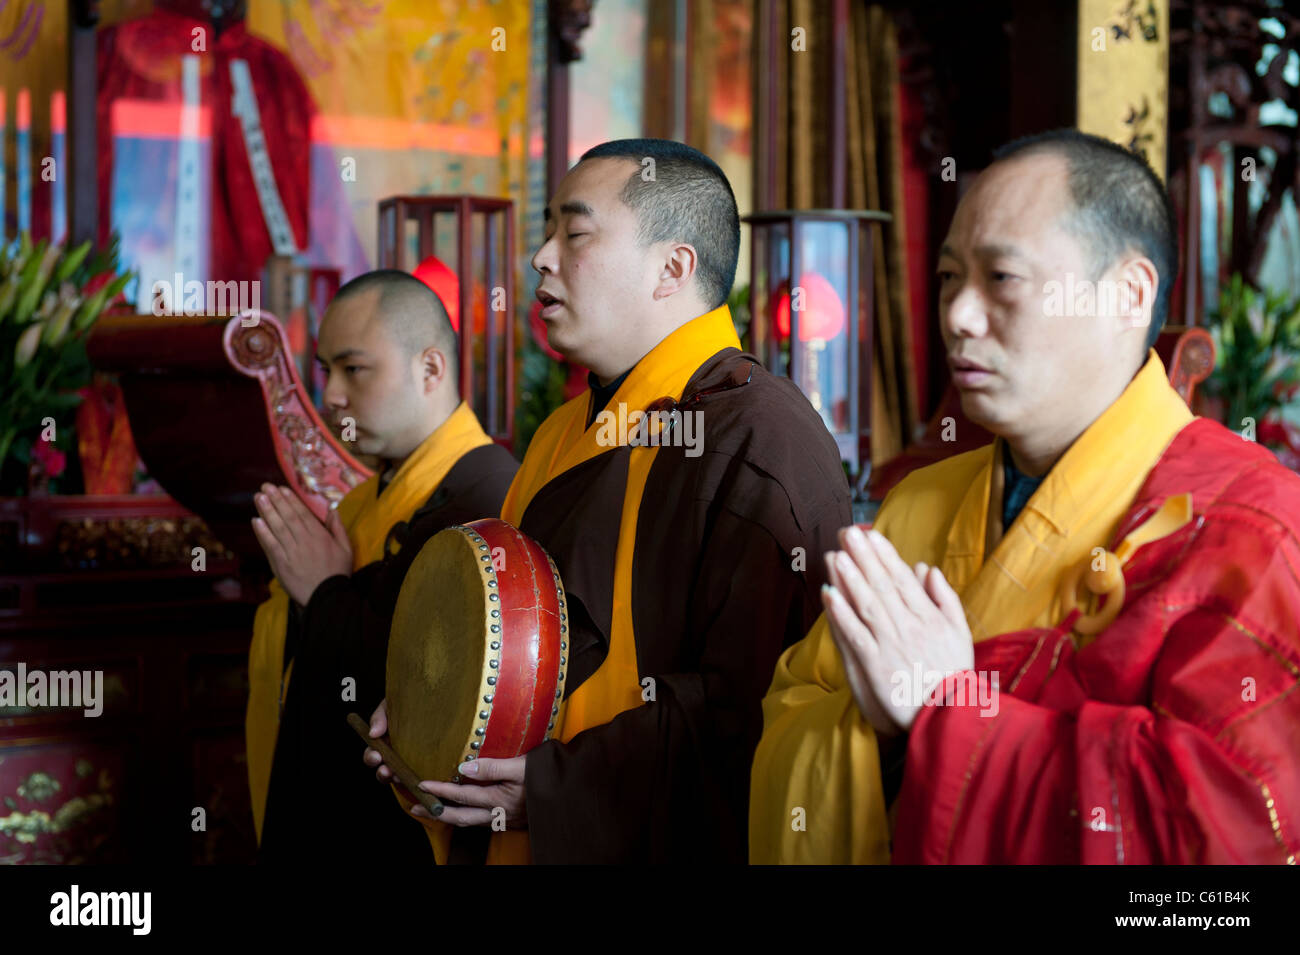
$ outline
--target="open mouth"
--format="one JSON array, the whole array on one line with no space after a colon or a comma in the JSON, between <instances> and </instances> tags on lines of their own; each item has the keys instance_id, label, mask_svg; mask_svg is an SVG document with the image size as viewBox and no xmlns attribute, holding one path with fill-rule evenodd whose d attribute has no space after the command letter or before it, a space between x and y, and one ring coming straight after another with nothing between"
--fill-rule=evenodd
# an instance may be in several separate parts
<instances>
[{"instance_id":1,"label":"open mouth","mask_svg":"<svg viewBox=\"0 0 1300 955\"><path fill-rule=\"evenodd\" d=\"M954 384L959 388L966 388L975 387L988 381L992 374L990 370L979 364L964 358L950 358L949 363Z\"/></svg>"},{"instance_id":2,"label":"open mouth","mask_svg":"<svg viewBox=\"0 0 1300 955\"><path fill-rule=\"evenodd\" d=\"M563 301L557 297L541 288L536 289L536 297L543 307L540 312L540 316L543 320L552 317L558 313L559 309L563 307Z\"/></svg>"}]
</instances>

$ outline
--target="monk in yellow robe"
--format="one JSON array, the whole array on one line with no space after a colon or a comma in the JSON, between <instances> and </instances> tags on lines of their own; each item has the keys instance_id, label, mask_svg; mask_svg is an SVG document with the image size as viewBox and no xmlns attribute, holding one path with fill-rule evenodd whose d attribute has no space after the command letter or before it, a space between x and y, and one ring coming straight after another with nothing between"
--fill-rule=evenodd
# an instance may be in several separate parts
<instances>
[{"instance_id":1,"label":"monk in yellow robe","mask_svg":"<svg viewBox=\"0 0 1300 955\"><path fill-rule=\"evenodd\" d=\"M546 210L546 240L533 259L550 345L591 370L590 389L550 415L535 435L500 515L546 548L561 572L569 608L570 642L565 693L552 738L518 759L475 759L461 765L459 781L429 780L421 784L448 805L437 823L425 817L438 861L565 862L745 861L749 766L761 727L760 701L776 659L815 620L823 571L815 560L850 516L849 492L836 445L807 399L789 380L772 375L740 346L726 302L738 256L739 224L734 195L718 166L693 148L662 140L629 140L594 147L564 178ZM382 709L372 722L372 736L386 731ZM387 779L376 751L364 756ZM505 831L491 831L503 810Z\"/></svg>"},{"instance_id":2,"label":"monk in yellow robe","mask_svg":"<svg viewBox=\"0 0 1300 955\"><path fill-rule=\"evenodd\" d=\"M1211 421L1192 418L1151 347L1165 318L1177 264L1176 232L1165 189L1143 161L1112 143L1064 130L1007 146L961 201L940 254L940 325L965 414L998 436L993 444L912 473L886 497L873 530L846 529L829 555L823 618L779 660L764 706L765 726L753 766L749 857L758 863L1117 863L1294 862L1299 843L1300 759L1293 741L1299 723L1300 609L1300 481L1269 453Z\"/></svg>"},{"instance_id":3,"label":"monk in yellow robe","mask_svg":"<svg viewBox=\"0 0 1300 955\"><path fill-rule=\"evenodd\" d=\"M262 862L429 861L429 852L401 839L382 839L387 813L352 837L320 838L323 827L336 823L340 806L359 816L378 799L373 782L355 759L355 735L345 722L348 711L371 712L382 697L388 633L397 592L408 567L425 540L443 527L497 514L518 465L510 454L491 441L457 391L457 340L441 301L426 285L403 271L383 270L360 276L342 287L321 320L317 359L329 374L323 402L347 442L381 460L381 470L350 492L322 525L289 489L266 486L257 497L254 529L275 574L269 599L258 608L250 657L250 697L246 723L249 777ZM330 801L316 798L323 786L331 792Z\"/></svg>"}]
</instances>

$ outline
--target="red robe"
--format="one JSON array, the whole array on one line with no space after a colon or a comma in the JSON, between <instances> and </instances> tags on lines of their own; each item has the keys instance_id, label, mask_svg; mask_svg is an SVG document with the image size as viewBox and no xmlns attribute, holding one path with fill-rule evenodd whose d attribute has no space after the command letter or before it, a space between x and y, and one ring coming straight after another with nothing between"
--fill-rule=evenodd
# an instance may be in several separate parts
<instances>
[{"instance_id":1,"label":"red robe","mask_svg":"<svg viewBox=\"0 0 1300 955\"><path fill-rule=\"evenodd\" d=\"M162 10L104 28L97 35L97 84L99 243L107 243L113 225L111 212L114 151L112 105L118 98L181 104L181 57L196 52L196 30L202 31L200 104L212 111L211 200L206 215L210 228L209 280L258 280L273 247L254 180L240 119L232 113L231 60L240 59L247 62L276 186L298 250L307 248L310 192L310 127L316 109L306 86L288 55L264 40L249 34L241 22L230 26L217 36L210 23ZM175 169L166 170L160 187L176 191Z\"/></svg>"},{"instance_id":2,"label":"red robe","mask_svg":"<svg viewBox=\"0 0 1300 955\"><path fill-rule=\"evenodd\" d=\"M996 715L983 715L977 706L926 706L911 730L893 837L893 859L899 863L1292 863L1300 849L1300 582L1300 480L1264 449L1203 418L1181 430L1149 476L1117 530L1112 548L1173 494L1193 493L1194 519L1180 531L1141 547L1123 568L1129 594L1120 615L1096 640L1077 651L1069 631L1073 616L1055 630L1037 629L996 636L975 644L975 670L997 672L1000 691Z\"/></svg>"}]
</instances>

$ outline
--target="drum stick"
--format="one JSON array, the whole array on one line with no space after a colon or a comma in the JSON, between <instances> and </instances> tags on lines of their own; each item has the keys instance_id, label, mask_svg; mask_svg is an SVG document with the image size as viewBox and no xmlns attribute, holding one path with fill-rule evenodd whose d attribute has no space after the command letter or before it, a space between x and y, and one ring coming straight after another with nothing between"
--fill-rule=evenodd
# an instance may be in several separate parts
<instances>
[{"instance_id":1,"label":"drum stick","mask_svg":"<svg viewBox=\"0 0 1300 955\"><path fill-rule=\"evenodd\" d=\"M356 712L348 714L347 722L365 741L367 745L380 753L385 764L395 773L402 784L426 809L435 819L442 814L444 806L437 797L419 788L420 780L416 774L396 753L386 741L386 737L372 738L369 734L369 725Z\"/></svg>"}]
</instances>

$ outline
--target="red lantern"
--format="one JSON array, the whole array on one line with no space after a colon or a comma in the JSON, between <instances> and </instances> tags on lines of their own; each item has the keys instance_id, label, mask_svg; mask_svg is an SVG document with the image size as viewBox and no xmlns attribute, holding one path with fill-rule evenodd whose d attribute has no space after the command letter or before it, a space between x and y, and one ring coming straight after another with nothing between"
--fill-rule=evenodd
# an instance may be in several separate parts
<instances>
[{"instance_id":1,"label":"red lantern","mask_svg":"<svg viewBox=\"0 0 1300 955\"><path fill-rule=\"evenodd\" d=\"M419 264L412 274L426 284L441 300L448 313L453 330L459 333L459 277L439 259L431 254Z\"/></svg>"},{"instance_id":2,"label":"red lantern","mask_svg":"<svg viewBox=\"0 0 1300 955\"><path fill-rule=\"evenodd\" d=\"M799 337L801 342L830 339L839 334L844 327L846 318L844 305L834 286L818 272L806 272L796 288L803 290L803 301L799 316ZM784 282L776 309L775 322L778 336L782 339L789 339L791 326L791 297Z\"/></svg>"}]
</instances>

